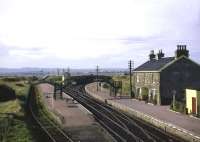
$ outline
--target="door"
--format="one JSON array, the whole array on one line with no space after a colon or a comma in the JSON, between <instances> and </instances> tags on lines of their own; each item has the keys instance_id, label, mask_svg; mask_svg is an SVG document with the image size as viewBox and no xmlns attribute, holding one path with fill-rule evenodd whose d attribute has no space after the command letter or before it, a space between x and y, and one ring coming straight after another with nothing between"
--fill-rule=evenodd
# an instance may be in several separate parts
<instances>
[{"instance_id":1,"label":"door","mask_svg":"<svg viewBox=\"0 0 200 142\"><path fill-rule=\"evenodd\" d=\"M137 88L137 96L141 95L140 94L140 88Z\"/></svg>"},{"instance_id":2,"label":"door","mask_svg":"<svg viewBox=\"0 0 200 142\"><path fill-rule=\"evenodd\" d=\"M192 97L192 113L195 114L196 114L196 98L194 97Z\"/></svg>"}]
</instances>

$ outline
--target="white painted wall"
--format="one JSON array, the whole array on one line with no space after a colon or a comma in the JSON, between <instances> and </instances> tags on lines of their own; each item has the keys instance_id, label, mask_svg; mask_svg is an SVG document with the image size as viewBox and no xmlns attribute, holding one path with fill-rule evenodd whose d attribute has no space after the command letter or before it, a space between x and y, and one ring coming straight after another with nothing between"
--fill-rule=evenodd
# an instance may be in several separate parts
<instances>
[{"instance_id":1,"label":"white painted wall","mask_svg":"<svg viewBox=\"0 0 200 142\"><path fill-rule=\"evenodd\" d=\"M192 97L195 97L196 99L196 115L197 113L197 93L198 91L197 90L187 89L186 90L186 108L188 108L188 113L191 113L192 111Z\"/></svg>"}]
</instances>

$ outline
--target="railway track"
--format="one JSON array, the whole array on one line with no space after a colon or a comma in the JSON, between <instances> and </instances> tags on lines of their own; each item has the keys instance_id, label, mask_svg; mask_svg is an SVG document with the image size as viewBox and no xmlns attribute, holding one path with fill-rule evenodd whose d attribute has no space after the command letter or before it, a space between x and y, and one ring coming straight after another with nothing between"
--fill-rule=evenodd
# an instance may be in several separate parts
<instances>
[{"instance_id":1,"label":"railway track","mask_svg":"<svg viewBox=\"0 0 200 142\"><path fill-rule=\"evenodd\" d=\"M164 132L163 131L148 124L136 118L131 117L124 113L120 111L114 109L110 106L104 103L98 101L91 97L84 91L82 86L78 86L80 87L72 88L68 88L64 89L65 93L66 93L72 97L77 101L80 103L93 113L96 118L99 122L101 124L110 132L117 141L122 142L152 142L183 142L183 140L181 140Z\"/></svg>"},{"instance_id":2,"label":"railway track","mask_svg":"<svg viewBox=\"0 0 200 142\"><path fill-rule=\"evenodd\" d=\"M60 128L58 124L57 124L48 117L44 111L40 110L39 109L41 108L35 109L38 107L36 101L37 98L33 88L32 88L31 92L29 96L29 100L28 107L31 115L34 120L44 132L48 138L48 142L73 142L73 140Z\"/></svg>"}]
</instances>

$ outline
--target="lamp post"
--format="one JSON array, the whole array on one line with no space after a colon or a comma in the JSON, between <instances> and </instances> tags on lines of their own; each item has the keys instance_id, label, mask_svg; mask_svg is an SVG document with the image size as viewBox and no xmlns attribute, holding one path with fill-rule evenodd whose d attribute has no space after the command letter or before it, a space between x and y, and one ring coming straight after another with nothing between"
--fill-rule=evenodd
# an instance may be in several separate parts
<instances>
[{"instance_id":1,"label":"lamp post","mask_svg":"<svg viewBox=\"0 0 200 142\"><path fill-rule=\"evenodd\" d=\"M97 87L97 93L99 91L98 82L98 78L99 70L99 66L97 64L96 71L96 75Z\"/></svg>"}]
</instances>

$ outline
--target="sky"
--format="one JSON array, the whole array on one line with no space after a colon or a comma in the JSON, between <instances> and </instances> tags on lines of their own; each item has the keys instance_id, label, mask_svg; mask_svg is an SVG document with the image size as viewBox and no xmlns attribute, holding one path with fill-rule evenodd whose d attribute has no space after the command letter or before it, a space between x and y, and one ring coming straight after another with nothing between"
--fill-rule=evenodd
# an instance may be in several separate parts
<instances>
[{"instance_id":1,"label":"sky","mask_svg":"<svg viewBox=\"0 0 200 142\"><path fill-rule=\"evenodd\" d=\"M148 60L148 56L151 50L155 50L156 54L160 48L165 54L165 56L174 56L177 44L186 44L190 52L190 58L200 64L200 52L199 48L200 42L200 0L120 0L32 0L0 0L0 67L12 68L31 67L56 67L67 68L94 68L98 65L102 68L127 68L129 59L134 61L135 67Z\"/></svg>"}]
</instances>

